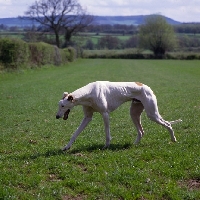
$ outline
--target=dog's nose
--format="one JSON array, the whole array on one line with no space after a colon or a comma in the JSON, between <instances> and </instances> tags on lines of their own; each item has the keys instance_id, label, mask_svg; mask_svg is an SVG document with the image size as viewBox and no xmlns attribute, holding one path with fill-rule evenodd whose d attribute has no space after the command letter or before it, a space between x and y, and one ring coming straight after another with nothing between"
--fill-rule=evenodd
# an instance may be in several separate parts
<instances>
[{"instance_id":1,"label":"dog's nose","mask_svg":"<svg viewBox=\"0 0 200 200\"><path fill-rule=\"evenodd\" d=\"M56 119L59 119L61 117L58 115L56 115Z\"/></svg>"}]
</instances>

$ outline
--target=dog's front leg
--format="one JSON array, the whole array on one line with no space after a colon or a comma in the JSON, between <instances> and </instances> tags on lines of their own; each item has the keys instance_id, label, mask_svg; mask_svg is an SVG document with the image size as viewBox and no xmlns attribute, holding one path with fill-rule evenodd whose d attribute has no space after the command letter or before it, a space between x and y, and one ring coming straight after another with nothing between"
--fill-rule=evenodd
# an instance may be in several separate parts
<instances>
[{"instance_id":1,"label":"dog's front leg","mask_svg":"<svg viewBox=\"0 0 200 200\"><path fill-rule=\"evenodd\" d=\"M104 149L109 147L111 139L110 131L109 120L109 113L105 112L103 113L102 114L102 115L104 123L106 138L106 143L104 147L102 148Z\"/></svg>"},{"instance_id":2,"label":"dog's front leg","mask_svg":"<svg viewBox=\"0 0 200 200\"><path fill-rule=\"evenodd\" d=\"M78 136L88 124L92 119L92 117L85 117L82 122L78 129L77 129L71 138L69 142L63 149L63 151L70 149L70 148L72 144Z\"/></svg>"}]
</instances>

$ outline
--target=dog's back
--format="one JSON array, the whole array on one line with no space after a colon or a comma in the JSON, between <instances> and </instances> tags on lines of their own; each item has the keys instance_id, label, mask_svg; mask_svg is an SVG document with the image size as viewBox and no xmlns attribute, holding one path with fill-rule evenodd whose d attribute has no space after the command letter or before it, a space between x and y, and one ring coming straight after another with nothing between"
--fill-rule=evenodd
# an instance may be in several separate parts
<instances>
[{"instance_id":1,"label":"dog's back","mask_svg":"<svg viewBox=\"0 0 200 200\"><path fill-rule=\"evenodd\" d=\"M93 100L99 103L99 104L103 104L106 109L110 112L113 111L122 104L127 101L130 101L138 96L140 96L143 90L143 84L135 82L116 82L102 81L98 81L93 83L93 87L92 96Z\"/></svg>"},{"instance_id":2,"label":"dog's back","mask_svg":"<svg viewBox=\"0 0 200 200\"><path fill-rule=\"evenodd\" d=\"M100 88L102 93L107 97L105 98L111 97L112 99L115 98L119 99L124 98L128 100L130 99L128 98L134 98L135 96L136 95L141 92L143 85L143 84L135 82L116 82L102 81L98 81L93 84L95 84Z\"/></svg>"}]
</instances>

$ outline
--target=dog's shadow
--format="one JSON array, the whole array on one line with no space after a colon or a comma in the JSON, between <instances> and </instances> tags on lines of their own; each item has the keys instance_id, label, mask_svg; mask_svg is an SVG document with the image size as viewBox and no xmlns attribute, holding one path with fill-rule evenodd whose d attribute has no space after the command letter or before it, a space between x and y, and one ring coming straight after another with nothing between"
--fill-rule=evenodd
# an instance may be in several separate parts
<instances>
[{"instance_id":1,"label":"dog's shadow","mask_svg":"<svg viewBox=\"0 0 200 200\"><path fill-rule=\"evenodd\" d=\"M21 155L17 158L20 160L25 160L29 159L34 160L40 157L50 158L50 157L66 155L67 154L71 155L80 153L81 154L84 152L89 152L87 153L101 151L101 152L108 151L117 151L130 149L133 145L130 143L126 143L124 144L112 144L108 147L110 148L103 149L103 145L101 144L91 144L93 145L75 147L75 145L70 149L66 151L64 151L61 149L51 149L43 153L41 152L34 153L30 155L30 154ZM4 158L6 159L16 159L16 154L15 156L11 155L9 155Z\"/></svg>"},{"instance_id":2,"label":"dog's shadow","mask_svg":"<svg viewBox=\"0 0 200 200\"><path fill-rule=\"evenodd\" d=\"M91 153L89 152L102 151L117 151L130 149L132 146L132 144L130 143L127 143L123 144L112 144L107 148L103 149L103 145L99 144L94 144L86 146L74 147L66 151L64 151L61 149L53 149L49 150L46 152L41 154L39 153L29 156L29 159L33 159L33 160L38 158L39 157L47 157L45 158L56 156L60 156L66 154L74 154L86 152Z\"/></svg>"},{"instance_id":3,"label":"dog's shadow","mask_svg":"<svg viewBox=\"0 0 200 200\"><path fill-rule=\"evenodd\" d=\"M104 146L100 144L94 144L86 146L83 146L79 148L74 148L64 152L71 154L74 154L82 152L87 152L104 151L116 151L130 149L132 145L131 143L126 143L124 144L112 144L107 148L103 148Z\"/></svg>"},{"instance_id":4,"label":"dog's shadow","mask_svg":"<svg viewBox=\"0 0 200 200\"><path fill-rule=\"evenodd\" d=\"M94 144L86 146L82 146L78 148L75 147L70 149L66 151L64 151L61 149L48 150L43 156L46 157L57 156L65 154L75 154L83 152L87 152L102 151L117 151L129 149L133 146L132 145L131 143L127 143L123 144L112 144L108 147L110 148L103 148L104 146L100 144Z\"/></svg>"}]
</instances>

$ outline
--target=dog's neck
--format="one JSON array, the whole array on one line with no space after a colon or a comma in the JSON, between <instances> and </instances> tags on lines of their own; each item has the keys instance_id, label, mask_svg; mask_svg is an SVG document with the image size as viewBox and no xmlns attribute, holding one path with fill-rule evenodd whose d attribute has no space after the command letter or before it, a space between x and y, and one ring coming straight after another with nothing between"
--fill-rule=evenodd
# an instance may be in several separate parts
<instances>
[{"instance_id":1,"label":"dog's neck","mask_svg":"<svg viewBox=\"0 0 200 200\"><path fill-rule=\"evenodd\" d=\"M76 90L73 92L69 94L72 95L74 99L74 103L75 107L77 105L84 105L88 104L87 105L91 103L87 100L90 98L91 91L90 88L81 88Z\"/></svg>"}]
</instances>

